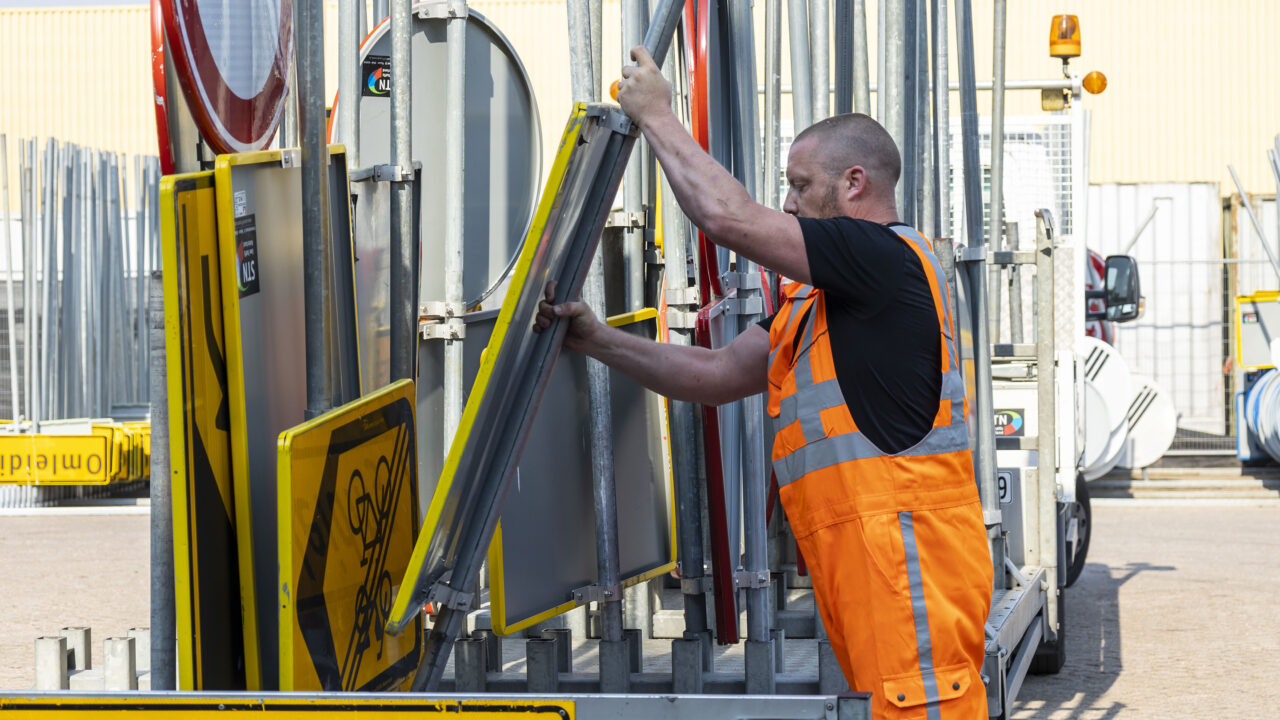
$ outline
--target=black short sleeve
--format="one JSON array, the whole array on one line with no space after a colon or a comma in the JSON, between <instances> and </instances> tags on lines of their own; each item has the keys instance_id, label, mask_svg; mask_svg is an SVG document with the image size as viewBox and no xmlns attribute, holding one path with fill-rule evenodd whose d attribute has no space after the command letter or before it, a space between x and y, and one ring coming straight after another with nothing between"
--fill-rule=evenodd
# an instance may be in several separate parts
<instances>
[{"instance_id":1,"label":"black short sleeve","mask_svg":"<svg viewBox=\"0 0 1280 720\"><path fill-rule=\"evenodd\" d=\"M897 292L902 282L905 257L903 242L891 229L881 224L844 217L823 219L798 218L803 234L813 285L839 300L846 310L855 316L868 317L879 312Z\"/></svg>"}]
</instances>

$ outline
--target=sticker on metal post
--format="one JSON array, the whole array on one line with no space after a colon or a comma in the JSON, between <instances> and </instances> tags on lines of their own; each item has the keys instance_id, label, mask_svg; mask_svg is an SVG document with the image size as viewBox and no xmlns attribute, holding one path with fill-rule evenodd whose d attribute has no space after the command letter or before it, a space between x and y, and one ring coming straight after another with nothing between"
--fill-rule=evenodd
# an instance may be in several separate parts
<instances>
[{"instance_id":1,"label":"sticker on metal post","mask_svg":"<svg viewBox=\"0 0 1280 720\"><path fill-rule=\"evenodd\" d=\"M384 631L392 601L408 564L418 526L417 472L414 420L415 396L413 380L402 380L282 433L278 442L280 607L280 690L381 691L400 689L413 676L421 650L421 618L416 618L413 630L394 637Z\"/></svg>"},{"instance_id":2,"label":"sticker on metal post","mask_svg":"<svg viewBox=\"0 0 1280 720\"><path fill-rule=\"evenodd\" d=\"M369 55L362 61L362 76L361 91L363 96L381 97L389 95L391 86L391 58L386 56Z\"/></svg>"}]
</instances>

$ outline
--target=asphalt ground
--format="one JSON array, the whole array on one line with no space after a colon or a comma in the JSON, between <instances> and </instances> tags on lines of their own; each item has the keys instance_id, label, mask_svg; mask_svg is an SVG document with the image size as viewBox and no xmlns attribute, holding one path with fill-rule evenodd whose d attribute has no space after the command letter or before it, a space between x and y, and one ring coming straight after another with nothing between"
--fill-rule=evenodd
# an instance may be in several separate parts
<instances>
[{"instance_id":1,"label":"asphalt ground","mask_svg":"<svg viewBox=\"0 0 1280 720\"><path fill-rule=\"evenodd\" d=\"M1013 717L1020 719L1097 718L1280 718L1280 622L1280 502L1098 500L1094 509L1094 527L1088 565L1076 585L1067 591L1067 664L1058 675L1028 677ZM100 661L102 640L149 624L148 518L143 507L80 510L59 509L0 514L0 593L5 611L0 618L0 690L24 690L33 684L33 641L39 635L55 635L63 626L86 625L92 627L95 663Z\"/></svg>"}]
</instances>

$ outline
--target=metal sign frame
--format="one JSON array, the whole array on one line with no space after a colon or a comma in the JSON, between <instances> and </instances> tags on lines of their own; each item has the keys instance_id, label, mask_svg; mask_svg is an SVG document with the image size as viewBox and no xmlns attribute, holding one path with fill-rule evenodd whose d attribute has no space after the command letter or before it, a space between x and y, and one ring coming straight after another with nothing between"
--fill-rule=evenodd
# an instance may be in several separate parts
<instances>
[{"instance_id":1,"label":"metal sign frame","mask_svg":"<svg viewBox=\"0 0 1280 720\"><path fill-rule=\"evenodd\" d=\"M288 72L293 53L293 0L279 0L279 18L276 30L276 46L262 87L251 97L243 97L230 87L213 55L202 20L202 4L192 0L161 0L164 13L165 34L172 53L173 65L204 137L218 153L249 152L261 150L269 144L280 122L288 89ZM237 56L252 59L252 53L232 53Z\"/></svg>"},{"instance_id":2,"label":"metal sign frame","mask_svg":"<svg viewBox=\"0 0 1280 720\"><path fill-rule=\"evenodd\" d=\"M163 177L160 186L160 217L164 273L166 358L176 611L178 688L186 690L245 689L245 671L257 672L257 656L246 654L244 621L241 616L240 572L237 549L222 305L214 180L212 172Z\"/></svg>"},{"instance_id":3,"label":"metal sign frame","mask_svg":"<svg viewBox=\"0 0 1280 720\"><path fill-rule=\"evenodd\" d=\"M269 689L276 686L278 639L276 581L277 460L275 442L278 434L304 421L306 406L302 263L287 260L301 257L303 243L298 219L278 217L301 184L295 179L281 184L268 206L259 209L256 197L237 190L233 175L247 166L258 165L300 173L295 149L218 156L214 172L216 191L229 398L237 540L240 556L249 560L240 565L240 586L244 611L246 656L255 658L256 674L246 670L248 689ZM326 359L336 380L332 405L338 406L359 396L359 365L349 196L343 146L330 146L331 237L329 314L335 325ZM246 319L258 330L259 340L270 342L270 357L265 357L266 348L258 348L253 370L267 376L247 380L244 333ZM255 273L242 284L240 254L251 252L236 246L247 243L250 224L254 232L252 253ZM241 302L255 300L259 291L286 305L259 308L242 314ZM282 248L287 257L261 263L260 252L281 252L281 247L268 244L288 241L297 245ZM271 237L271 223L297 234L283 240ZM265 290L276 279L283 291ZM246 240L237 243L237 232Z\"/></svg>"},{"instance_id":4,"label":"metal sign frame","mask_svg":"<svg viewBox=\"0 0 1280 720\"><path fill-rule=\"evenodd\" d=\"M404 573L418 528L414 381L406 378L281 433L278 442L278 500L280 690L385 691L404 688L417 666L422 641L421 622L407 638L393 638L382 631L393 594L393 579Z\"/></svg>"}]
</instances>

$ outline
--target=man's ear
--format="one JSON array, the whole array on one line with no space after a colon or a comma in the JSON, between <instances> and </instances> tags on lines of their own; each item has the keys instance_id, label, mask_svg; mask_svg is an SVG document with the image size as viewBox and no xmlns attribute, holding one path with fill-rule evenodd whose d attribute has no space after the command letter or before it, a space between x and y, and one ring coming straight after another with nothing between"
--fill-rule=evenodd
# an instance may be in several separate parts
<instances>
[{"instance_id":1,"label":"man's ear","mask_svg":"<svg viewBox=\"0 0 1280 720\"><path fill-rule=\"evenodd\" d=\"M867 189L867 175L865 170L861 165L856 165L849 168L843 173L842 180L845 187L843 188L846 196L849 200L857 199Z\"/></svg>"}]
</instances>

